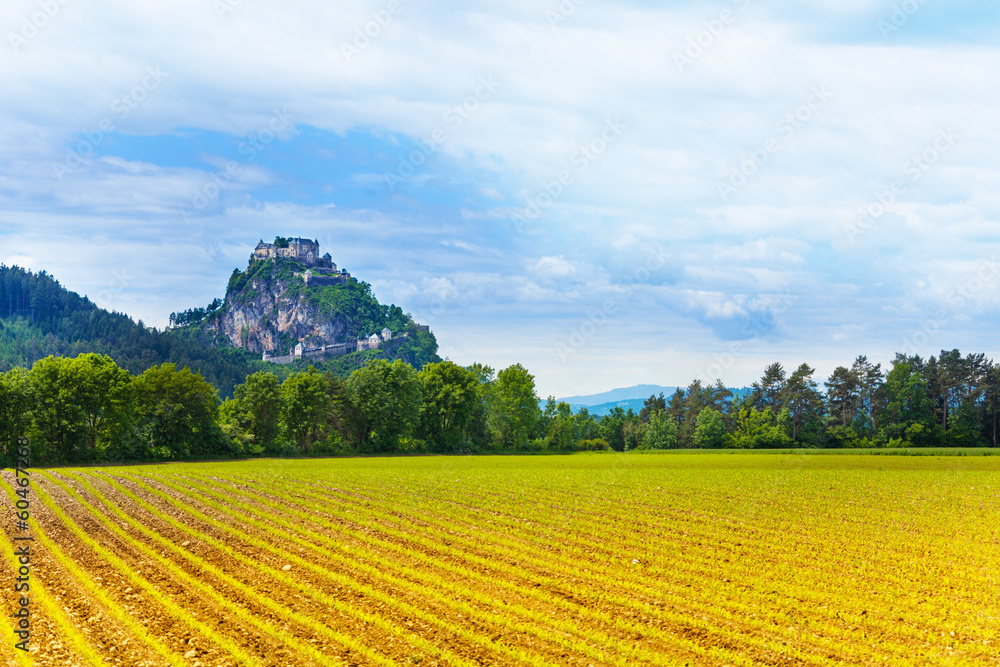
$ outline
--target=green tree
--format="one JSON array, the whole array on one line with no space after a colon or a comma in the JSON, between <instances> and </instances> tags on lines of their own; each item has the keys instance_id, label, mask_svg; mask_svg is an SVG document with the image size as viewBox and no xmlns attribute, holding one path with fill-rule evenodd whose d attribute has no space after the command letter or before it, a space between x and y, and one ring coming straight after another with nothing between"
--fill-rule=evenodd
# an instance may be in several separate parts
<instances>
[{"instance_id":1,"label":"green tree","mask_svg":"<svg viewBox=\"0 0 1000 667\"><path fill-rule=\"evenodd\" d=\"M854 422L855 431L864 436L872 438L877 430L877 421L882 402L880 389L885 379L881 369L881 364L872 365L865 356L858 356L853 363L851 371L853 376L857 378L858 388L856 399L857 409Z\"/></svg>"},{"instance_id":2,"label":"green tree","mask_svg":"<svg viewBox=\"0 0 1000 667\"><path fill-rule=\"evenodd\" d=\"M825 383L828 412L831 418L839 422L841 427L846 427L853 422L858 401L859 385L859 379L855 373L843 366L838 366Z\"/></svg>"},{"instance_id":3,"label":"green tree","mask_svg":"<svg viewBox=\"0 0 1000 667\"><path fill-rule=\"evenodd\" d=\"M651 417L655 412L667 410L667 402L662 392L658 395L652 395L644 401L644 405L639 414L640 421L644 423L648 423Z\"/></svg>"},{"instance_id":4,"label":"green tree","mask_svg":"<svg viewBox=\"0 0 1000 667\"><path fill-rule=\"evenodd\" d=\"M586 407L582 407L573 417L573 439L575 446L579 447L581 442L586 441L591 441L600 439L600 428L597 422Z\"/></svg>"},{"instance_id":5,"label":"green tree","mask_svg":"<svg viewBox=\"0 0 1000 667\"><path fill-rule=\"evenodd\" d=\"M547 449L563 451L573 449L576 442L580 440L576 432L577 428L577 422L568 403L564 402L556 402L553 397L549 397L543 417L544 425L544 444Z\"/></svg>"},{"instance_id":6,"label":"green tree","mask_svg":"<svg viewBox=\"0 0 1000 667\"><path fill-rule=\"evenodd\" d=\"M30 439L36 444L35 451L41 461L56 463L70 463L82 461L87 437L83 410L74 396L76 375L72 369L72 359L49 356L35 362L30 372L30 389L33 405L33 426Z\"/></svg>"},{"instance_id":7,"label":"green tree","mask_svg":"<svg viewBox=\"0 0 1000 667\"><path fill-rule=\"evenodd\" d=\"M67 379L72 387L74 399L78 402L84 422L85 453L84 458L90 460L100 460L108 458L124 459L133 456L133 442L135 406L132 377L108 356L89 353L80 355L70 362L68 368L70 375Z\"/></svg>"},{"instance_id":8,"label":"green tree","mask_svg":"<svg viewBox=\"0 0 1000 667\"><path fill-rule=\"evenodd\" d=\"M783 406L781 399L785 384L786 373L779 361L766 367L764 374L759 382L752 384L754 405L761 409L768 408L776 415Z\"/></svg>"},{"instance_id":9,"label":"green tree","mask_svg":"<svg viewBox=\"0 0 1000 667\"><path fill-rule=\"evenodd\" d=\"M244 431L262 452L277 453L281 448L282 422L285 395L281 380L271 372L259 371L248 376L244 382L234 389L234 398L237 404L234 409L234 413Z\"/></svg>"},{"instance_id":10,"label":"green tree","mask_svg":"<svg viewBox=\"0 0 1000 667\"><path fill-rule=\"evenodd\" d=\"M526 449L534 426L541 416L535 389L534 377L521 364L515 364L498 373L491 396L490 411L490 425L496 442L504 449Z\"/></svg>"},{"instance_id":11,"label":"green tree","mask_svg":"<svg viewBox=\"0 0 1000 667\"><path fill-rule=\"evenodd\" d=\"M186 367L178 371L173 363L165 363L149 369L134 379L137 405L137 419L143 455L155 458L189 459L193 456L217 455L231 452L218 421L218 393L202 376Z\"/></svg>"},{"instance_id":12,"label":"green tree","mask_svg":"<svg viewBox=\"0 0 1000 667\"><path fill-rule=\"evenodd\" d=\"M634 418L628 419L625 423L623 429L624 451L628 451L640 449L642 445L648 425L643 423L639 420L638 415L634 415Z\"/></svg>"},{"instance_id":13,"label":"green tree","mask_svg":"<svg viewBox=\"0 0 1000 667\"><path fill-rule=\"evenodd\" d=\"M17 438L27 435L31 420L32 399L30 393L28 372L23 369L15 368L5 373L0 373L0 451L4 455L0 465L9 466L13 464Z\"/></svg>"},{"instance_id":14,"label":"green tree","mask_svg":"<svg viewBox=\"0 0 1000 667\"><path fill-rule=\"evenodd\" d=\"M789 410L792 440L809 445L819 445L823 424L823 399L817 389L817 383L811 378L816 371L805 364L801 364L788 379L783 389L781 403Z\"/></svg>"},{"instance_id":15,"label":"green tree","mask_svg":"<svg viewBox=\"0 0 1000 667\"><path fill-rule=\"evenodd\" d=\"M920 372L914 371L909 363L896 360L885 380L884 391L887 401L882 414L880 432L881 440L891 446L912 446L921 447L936 444L942 430L935 420L932 403L927 390L927 382Z\"/></svg>"},{"instance_id":16,"label":"green tree","mask_svg":"<svg viewBox=\"0 0 1000 667\"><path fill-rule=\"evenodd\" d=\"M634 434L634 429L628 426L632 422L640 422L638 417L630 407L627 411L620 406L615 406L599 421L599 437L607 442L614 451L622 452L627 450L629 435Z\"/></svg>"},{"instance_id":17,"label":"green tree","mask_svg":"<svg viewBox=\"0 0 1000 667\"><path fill-rule=\"evenodd\" d=\"M677 425L666 413L664 409L652 413L638 449L649 450L658 450L671 449L677 446Z\"/></svg>"},{"instance_id":18,"label":"green tree","mask_svg":"<svg viewBox=\"0 0 1000 667\"><path fill-rule=\"evenodd\" d=\"M291 375L281 385L281 395L283 407L281 422L284 430L301 455L310 453L318 443L325 443L328 436L327 426L333 409L326 378L313 367L309 365L308 370Z\"/></svg>"},{"instance_id":19,"label":"green tree","mask_svg":"<svg viewBox=\"0 0 1000 667\"><path fill-rule=\"evenodd\" d=\"M477 405L479 380L473 372L450 361L426 364L418 374L422 391L422 402L420 410L420 437L428 441L435 451L452 451L461 445Z\"/></svg>"},{"instance_id":20,"label":"green tree","mask_svg":"<svg viewBox=\"0 0 1000 667\"><path fill-rule=\"evenodd\" d=\"M374 360L352 373L345 383L348 398L357 417L352 431L354 447L360 451L389 452L398 450L402 438L411 435L419 422L422 397L421 383L414 368L401 361Z\"/></svg>"},{"instance_id":21,"label":"green tree","mask_svg":"<svg viewBox=\"0 0 1000 667\"><path fill-rule=\"evenodd\" d=\"M697 419L697 424L694 435L694 443L695 447L712 449L717 448L721 448L724 444L726 434L722 414L711 407L706 407L699 415Z\"/></svg>"},{"instance_id":22,"label":"green tree","mask_svg":"<svg viewBox=\"0 0 1000 667\"><path fill-rule=\"evenodd\" d=\"M734 408L735 423L733 432L727 435L727 446L744 449L777 448L788 447L793 443L790 434L790 418L788 410L784 409L777 414L769 408L757 409L753 404L753 397L738 401Z\"/></svg>"},{"instance_id":23,"label":"green tree","mask_svg":"<svg viewBox=\"0 0 1000 667\"><path fill-rule=\"evenodd\" d=\"M492 444L492 436L489 426L489 407L492 402L492 394L495 384L495 373L493 368L479 363L475 363L465 368L476 378L476 401L467 428L467 437L477 449L489 449Z\"/></svg>"}]
</instances>

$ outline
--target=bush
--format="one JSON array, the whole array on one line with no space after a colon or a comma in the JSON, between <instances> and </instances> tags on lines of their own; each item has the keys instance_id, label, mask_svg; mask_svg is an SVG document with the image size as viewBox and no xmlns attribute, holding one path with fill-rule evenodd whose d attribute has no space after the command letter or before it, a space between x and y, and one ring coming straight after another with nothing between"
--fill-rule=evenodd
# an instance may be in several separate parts
<instances>
[{"instance_id":1,"label":"bush","mask_svg":"<svg viewBox=\"0 0 1000 667\"><path fill-rule=\"evenodd\" d=\"M598 438L599 439L591 439L581 440L577 443L576 448L579 451L610 451L611 449L610 445L607 440Z\"/></svg>"}]
</instances>

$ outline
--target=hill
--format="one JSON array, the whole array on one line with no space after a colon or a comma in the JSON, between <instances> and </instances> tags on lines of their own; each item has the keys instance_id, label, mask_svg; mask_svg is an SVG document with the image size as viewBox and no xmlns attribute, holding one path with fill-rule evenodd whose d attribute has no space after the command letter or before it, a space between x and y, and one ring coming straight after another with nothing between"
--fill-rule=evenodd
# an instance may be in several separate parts
<instances>
[{"instance_id":1,"label":"hill","mask_svg":"<svg viewBox=\"0 0 1000 667\"><path fill-rule=\"evenodd\" d=\"M320 259L318 242L278 237L275 244L259 243L245 271L233 270L224 300L216 300L206 308L170 314L175 333L211 346L237 348L258 354L271 361L268 366L306 364L342 374L362 365L372 358L401 359L417 368L438 360L436 339L427 327L421 327L398 306L379 304L368 283L357 280L345 271L338 272L328 254Z\"/></svg>"},{"instance_id":2,"label":"hill","mask_svg":"<svg viewBox=\"0 0 1000 667\"><path fill-rule=\"evenodd\" d=\"M72 357L89 352L108 355L121 367L136 375L153 366L169 362L198 371L224 395L229 395L236 384L243 382L246 376L265 367L257 355L234 348L218 348L169 332L158 331L121 313L107 311L64 287L45 271L35 273L21 268L0 265L0 370L5 371L17 366L29 368L38 360L50 355Z\"/></svg>"}]
</instances>

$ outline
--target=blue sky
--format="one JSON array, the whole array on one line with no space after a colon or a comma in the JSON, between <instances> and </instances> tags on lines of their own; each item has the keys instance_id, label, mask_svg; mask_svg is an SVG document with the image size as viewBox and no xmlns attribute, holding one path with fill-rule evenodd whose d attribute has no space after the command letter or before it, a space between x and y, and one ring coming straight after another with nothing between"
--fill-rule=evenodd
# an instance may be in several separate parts
<instances>
[{"instance_id":1,"label":"blue sky","mask_svg":"<svg viewBox=\"0 0 1000 667\"><path fill-rule=\"evenodd\" d=\"M163 327L170 312L211 302L259 238L294 235L317 238L339 265L372 284L380 300L399 305L436 331L443 355L461 363L524 364L535 373L540 394L583 394L640 383L683 385L695 378L747 385L771 362L814 365L819 381L860 353L886 363L898 350L927 356L947 347L998 355L1000 217L1000 94L991 83L999 65L1000 6L979 2L775 1L663 2L437 3L185 0L153 7L100 0L85 4L12 0L1 7L0 261L46 271L101 305Z\"/></svg>"}]
</instances>

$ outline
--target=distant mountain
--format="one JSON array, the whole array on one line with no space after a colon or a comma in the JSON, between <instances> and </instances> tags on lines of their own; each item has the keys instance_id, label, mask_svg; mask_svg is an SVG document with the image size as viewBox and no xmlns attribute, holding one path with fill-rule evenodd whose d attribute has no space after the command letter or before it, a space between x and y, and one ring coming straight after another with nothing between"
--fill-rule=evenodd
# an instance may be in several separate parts
<instances>
[{"instance_id":1,"label":"distant mountain","mask_svg":"<svg viewBox=\"0 0 1000 667\"><path fill-rule=\"evenodd\" d=\"M663 393L668 400L676 391L678 387L643 384L625 388L620 388L593 395L574 396L557 399L575 406L599 406L603 404L640 399L644 400L651 396ZM640 400L639 407L643 405Z\"/></svg>"},{"instance_id":2,"label":"distant mountain","mask_svg":"<svg viewBox=\"0 0 1000 667\"><path fill-rule=\"evenodd\" d=\"M621 407L625 411L632 409L636 414L641 411L648 396L644 399L628 399L620 401L614 401L591 406L587 406L576 404L570 404L574 413L579 412L581 408L586 408L591 415L598 416L606 416L611 413L612 409L616 407Z\"/></svg>"},{"instance_id":3,"label":"distant mountain","mask_svg":"<svg viewBox=\"0 0 1000 667\"><path fill-rule=\"evenodd\" d=\"M651 385L637 385L632 387L615 389L603 393L586 396L575 396L557 400L569 403L574 413L585 407L589 413L595 416L607 416L613 408L620 407L624 410L632 409L636 413L642 410L647 399L651 396L662 393L669 403L670 397L680 388L667 386ZM735 399L750 393L753 389L746 387L740 388L730 388ZM544 408L545 402L541 400L540 405Z\"/></svg>"}]
</instances>

